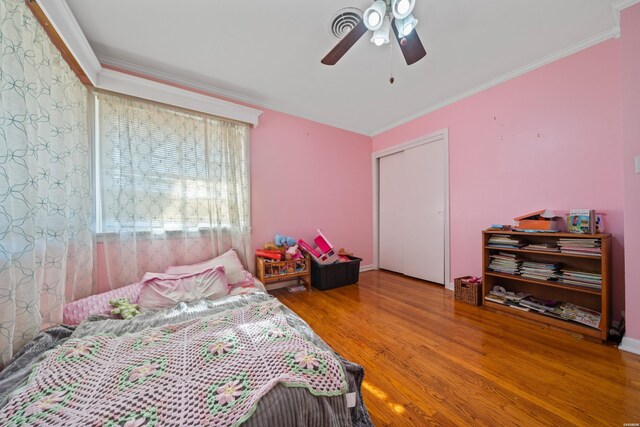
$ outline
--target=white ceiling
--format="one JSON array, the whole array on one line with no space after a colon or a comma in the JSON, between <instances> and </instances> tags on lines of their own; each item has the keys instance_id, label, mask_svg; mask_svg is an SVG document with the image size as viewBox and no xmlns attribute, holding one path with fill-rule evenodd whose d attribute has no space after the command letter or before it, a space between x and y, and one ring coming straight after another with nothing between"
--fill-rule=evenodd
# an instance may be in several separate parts
<instances>
[{"instance_id":1,"label":"white ceiling","mask_svg":"<svg viewBox=\"0 0 640 427\"><path fill-rule=\"evenodd\" d=\"M372 0L268 1L154 0L66 0L100 61L105 64L140 72L228 97L366 134L372 135L443 105L464 94L468 94L504 76L524 71L558 56L611 37L617 24L610 0L417 0L414 14L419 21L417 31L427 50L427 57L412 66L407 66L397 45L377 47L368 41L369 32L334 66L321 65L320 60L339 41L329 33L329 24L338 9L349 6L365 10ZM389 85L390 69L395 76L395 84Z\"/></svg>"}]
</instances>

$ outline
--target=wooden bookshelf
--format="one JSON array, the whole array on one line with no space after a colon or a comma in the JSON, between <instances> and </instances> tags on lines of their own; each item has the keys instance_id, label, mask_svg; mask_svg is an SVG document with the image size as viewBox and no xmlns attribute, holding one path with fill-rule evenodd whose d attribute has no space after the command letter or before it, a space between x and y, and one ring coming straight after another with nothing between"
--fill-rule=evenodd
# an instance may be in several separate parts
<instances>
[{"instance_id":1,"label":"wooden bookshelf","mask_svg":"<svg viewBox=\"0 0 640 427\"><path fill-rule=\"evenodd\" d=\"M610 323L611 256L611 236L607 234L535 233L484 230L482 239L483 257L483 295L487 295L496 284L510 291L528 293L537 298L571 303L600 312L602 316L599 328L594 328L574 322L549 316L533 311L524 311L483 299L484 306L494 311L498 311L567 332L580 334L588 338L606 341ZM514 253L526 260L530 261L561 264L563 268L593 273L602 274L602 289L594 289L576 286L555 281L547 281L524 277L490 270L491 255L499 252ZM600 256L531 250L524 248L502 248L490 246L488 242L492 235L500 235L517 236L531 244L556 243L559 238L592 239L600 240L602 251Z\"/></svg>"}]
</instances>

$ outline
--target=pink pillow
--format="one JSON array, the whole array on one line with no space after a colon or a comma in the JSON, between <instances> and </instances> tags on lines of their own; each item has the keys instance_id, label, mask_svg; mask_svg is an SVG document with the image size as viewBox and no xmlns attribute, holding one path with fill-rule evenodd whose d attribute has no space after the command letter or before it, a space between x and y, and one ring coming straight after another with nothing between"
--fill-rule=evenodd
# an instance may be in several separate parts
<instances>
[{"instance_id":1,"label":"pink pillow","mask_svg":"<svg viewBox=\"0 0 640 427\"><path fill-rule=\"evenodd\" d=\"M223 265L213 268L209 268L196 273L180 274L146 273L141 280L142 286L138 302L142 310L155 310L170 307L181 301L188 301L205 298L214 299L227 295L230 291Z\"/></svg>"},{"instance_id":2,"label":"pink pillow","mask_svg":"<svg viewBox=\"0 0 640 427\"><path fill-rule=\"evenodd\" d=\"M234 285L247 280L246 273L242 264L236 253L232 248L229 251L215 258L195 264L189 265L167 267L165 271L166 274L184 274L200 272L207 268L212 268L220 266L224 267L226 276L229 284Z\"/></svg>"},{"instance_id":3,"label":"pink pillow","mask_svg":"<svg viewBox=\"0 0 640 427\"><path fill-rule=\"evenodd\" d=\"M126 286L103 293L98 294L66 304L63 309L63 323L70 325L77 325L87 318L92 315L110 315L110 311L114 308L109 303L110 299L123 298L127 298L133 303L137 302L140 293L141 283L136 283Z\"/></svg>"}]
</instances>

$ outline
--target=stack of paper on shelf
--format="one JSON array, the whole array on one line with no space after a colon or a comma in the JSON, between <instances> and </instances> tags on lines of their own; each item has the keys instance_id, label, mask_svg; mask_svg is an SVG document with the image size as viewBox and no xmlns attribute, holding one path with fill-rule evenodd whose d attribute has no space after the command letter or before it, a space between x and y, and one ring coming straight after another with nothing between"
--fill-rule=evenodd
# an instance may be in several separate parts
<instances>
[{"instance_id":1,"label":"stack of paper on shelf","mask_svg":"<svg viewBox=\"0 0 640 427\"><path fill-rule=\"evenodd\" d=\"M492 235L489 240L488 245L493 247L506 248L520 248L525 245L525 242L521 239L517 237L513 236L501 235Z\"/></svg>"},{"instance_id":2,"label":"stack of paper on shelf","mask_svg":"<svg viewBox=\"0 0 640 427\"><path fill-rule=\"evenodd\" d=\"M538 244L529 244L523 248L525 249L538 251L551 252L558 252L559 248L556 244L552 243L540 243Z\"/></svg>"},{"instance_id":3,"label":"stack of paper on shelf","mask_svg":"<svg viewBox=\"0 0 640 427\"><path fill-rule=\"evenodd\" d=\"M530 294L522 293L518 293L507 291L500 286L494 286L494 288L485 296L485 300L491 301L497 303L510 306L524 311L529 311L529 309L525 307L521 307L518 302L530 296Z\"/></svg>"},{"instance_id":4,"label":"stack of paper on shelf","mask_svg":"<svg viewBox=\"0 0 640 427\"><path fill-rule=\"evenodd\" d=\"M491 260L489 267L490 270L503 273L512 274L516 275L520 273L520 267L522 263L522 259L518 257L514 254L499 252L498 254L494 254L490 256Z\"/></svg>"},{"instance_id":5,"label":"stack of paper on shelf","mask_svg":"<svg viewBox=\"0 0 640 427\"><path fill-rule=\"evenodd\" d=\"M522 277L548 281L546 280L557 279L558 275L559 268L559 264L549 263L544 263L529 261L523 262L520 270Z\"/></svg>"},{"instance_id":6,"label":"stack of paper on shelf","mask_svg":"<svg viewBox=\"0 0 640 427\"><path fill-rule=\"evenodd\" d=\"M558 245L562 253L585 255L600 256L602 252L601 249L601 241L598 239L583 239L563 238L558 239Z\"/></svg>"},{"instance_id":7,"label":"stack of paper on shelf","mask_svg":"<svg viewBox=\"0 0 640 427\"><path fill-rule=\"evenodd\" d=\"M560 305L560 302L553 300L543 300L530 296L526 298L519 301L519 304L528 308L535 310L539 312L548 312L553 310Z\"/></svg>"},{"instance_id":8,"label":"stack of paper on shelf","mask_svg":"<svg viewBox=\"0 0 640 427\"><path fill-rule=\"evenodd\" d=\"M582 286L588 288L601 290L602 286L602 275L597 273L592 273L584 272L562 269L561 274L558 279L559 282L578 286Z\"/></svg>"},{"instance_id":9,"label":"stack of paper on shelf","mask_svg":"<svg viewBox=\"0 0 640 427\"><path fill-rule=\"evenodd\" d=\"M601 313L584 307L569 303L564 303L557 309L561 309L561 315L564 320L569 320L589 326L595 328L599 328L601 320Z\"/></svg>"}]
</instances>

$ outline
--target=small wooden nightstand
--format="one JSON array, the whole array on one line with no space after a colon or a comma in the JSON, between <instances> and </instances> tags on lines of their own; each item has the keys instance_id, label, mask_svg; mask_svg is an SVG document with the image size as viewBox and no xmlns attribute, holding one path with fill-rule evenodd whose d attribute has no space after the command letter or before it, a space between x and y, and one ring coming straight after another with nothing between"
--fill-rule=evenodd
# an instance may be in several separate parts
<instances>
[{"instance_id":1,"label":"small wooden nightstand","mask_svg":"<svg viewBox=\"0 0 640 427\"><path fill-rule=\"evenodd\" d=\"M256 257L256 274L258 279L266 285L272 283L287 281L297 279L297 284L304 283L308 291L311 286L310 256L306 253L304 258L293 260L273 261L260 257Z\"/></svg>"}]
</instances>

